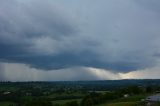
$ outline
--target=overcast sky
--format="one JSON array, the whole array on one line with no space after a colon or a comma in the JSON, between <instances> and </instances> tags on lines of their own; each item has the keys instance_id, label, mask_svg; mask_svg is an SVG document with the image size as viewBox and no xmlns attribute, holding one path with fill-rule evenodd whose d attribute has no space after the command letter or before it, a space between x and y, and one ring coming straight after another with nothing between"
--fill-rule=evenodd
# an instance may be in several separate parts
<instances>
[{"instance_id":1,"label":"overcast sky","mask_svg":"<svg viewBox=\"0 0 160 106\"><path fill-rule=\"evenodd\" d=\"M60 80L100 80L111 79L150 78L154 79L156 78L160 78L160 16L160 0L0 0L0 80L21 81L35 81L39 80L43 81Z\"/></svg>"}]
</instances>

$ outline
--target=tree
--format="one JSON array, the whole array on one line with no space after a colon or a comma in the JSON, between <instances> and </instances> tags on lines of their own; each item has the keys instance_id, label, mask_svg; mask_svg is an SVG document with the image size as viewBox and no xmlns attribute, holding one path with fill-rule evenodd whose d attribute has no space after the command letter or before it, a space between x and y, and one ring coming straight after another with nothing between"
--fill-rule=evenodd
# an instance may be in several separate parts
<instances>
[{"instance_id":1,"label":"tree","mask_svg":"<svg viewBox=\"0 0 160 106\"><path fill-rule=\"evenodd\" d=\"M67 106L79 106L78 102L76 101L70 101L72 102L68 102L64 105Z\"/></svg>"},{"instance_id":2,"label":"tree","mask_svg":"<svg viewBox=\"0 0 160 106\"><path fill-rule=\"evenodd\" d=\"M27 102L26 106L52 106L52 103L51 102L44 99L34 99L29 102L28 100L28 104Z\"/></svg>"},{"instance_id":3,"label":"tree","mask_svg":"<svg viewBox=\"0 0 160 106\"><path fill-rule=\"evenodd\" d=\"M82 105L80 106L93 106L94 103L92 98L89 96L85 96L87 97L84 97L80 104Z\"/></svg>"}]
</instances>

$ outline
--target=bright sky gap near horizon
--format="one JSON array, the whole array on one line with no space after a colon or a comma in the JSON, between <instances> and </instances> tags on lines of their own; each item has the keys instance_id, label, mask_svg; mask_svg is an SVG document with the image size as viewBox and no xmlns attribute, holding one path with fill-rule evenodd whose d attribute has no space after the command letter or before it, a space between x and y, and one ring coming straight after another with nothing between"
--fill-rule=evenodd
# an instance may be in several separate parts
<instances>
[{"instance_id":1,"label":"bright sky gap near horizon","mask_svg":"<svg viewBox=\"0 0 160 106\"><path fill-rule=\"evenodd\" d=\"M41 81L84 80L105 80L112 79L110 80L125 79L160 79L160 13L159 15L160 7L160 0L0 0L0 80L9 81Z\"/></svg>"}]
</instances>

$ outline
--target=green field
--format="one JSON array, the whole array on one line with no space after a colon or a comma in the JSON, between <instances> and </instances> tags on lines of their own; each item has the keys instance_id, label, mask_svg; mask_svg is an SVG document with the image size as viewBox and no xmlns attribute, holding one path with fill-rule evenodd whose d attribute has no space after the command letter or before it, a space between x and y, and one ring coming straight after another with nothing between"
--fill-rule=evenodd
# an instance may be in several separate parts
<instances>
[{"instance_id":1,"label":"green field","mask_svg":"<svg viewBox=\"0 0 160 106\"><path fill-rule=\"evenodd\" d=\"M75 93L62 93L58 94L60 93L55 93L48 96L46 96L52 98L59 97L63 97L72 96L83 97L84 95L84 94L77 92L73 92Z\"/></svg>"},{"instance_id":2,"label":"green field","mask_svg":"<svg viewBox=\"0 0 160 106\"><path fill-rule=\"evenodd\" d=\"M64 104L68 102L74 101L78 101L76 102L80 103L81 99L70 99L68 100L60 100L52 101L53 104Z\"/></svg>"},{"instance_id":3,"label":"green field","mask_svg":"<svg viewBox=\"0 0 160 106\"><path fill-rule=\"evenodd\" d=\"M122 98L112 101L115 102L134 102L141 101L141 99L143 99L148 95L146 94L142 95L139 95L131 96L127 98Z\"/></svg>"},{"instance_id":4,"label":"green field","mask_svg":"<svg viewBox=\"0 0 160 106\"><path fill-rule=\"evenodd\" d=\"M157 91L160 91L160 86L159 84L160 80L155 80L154 85L154 86L150 85L146 85L150 84L154 81L150 80L145 80L146 82L147 84L145 84L144 81L137 82L137 80L134 80L130 81L126 80L124 81L116 81L115 85L114 84L115 81L101 81L95 82L97 81L89 82L57 82L5 82L1 82L0 85L0 106L79 106L131 106L145 106L145 104L144 100L147 96L152 95ZM130 85L131 82L133 82L142 85ZM127 93L129 97L124 97ZM125 84L125 86L121 86L121 84ZM115 87L118 85L120 87ZM158 106L160 106L159 103Z\"/></svg>"},{"instance_id":5,"label":"green field","mask_svg":"<svg viewBox=\"0 0 160 106\"><path fill-rule=\"evenodd\" d=\"M111 103L99 105L97 106L137 106L137 103L135 102L119 102L117 103Z\"/></svg>"},{"instance_id":6,"label":"green field","mask_svg":"<svg viewBox=\"0 0 160 106\"><path fill-rule=\"evenodd\" d=\"M14 104L15 103L7 102L0 102L0 106L9 106Z\"/></svg>"},{"instance_id":7,"label":"green field","mask_svg":"<svg viewBox=\"0 0 160 106\"><path fill-rule=\"evenodd\" d=\"M144 94L146 95L139 95L131 96L127 98L122 98L115 100L109 102L109 103L102 104L100 105L96 105L99 106L137 106L137 103L138 105L141 101L141 99L143 99L148 95Z\"/></svg>"}]
</instances>

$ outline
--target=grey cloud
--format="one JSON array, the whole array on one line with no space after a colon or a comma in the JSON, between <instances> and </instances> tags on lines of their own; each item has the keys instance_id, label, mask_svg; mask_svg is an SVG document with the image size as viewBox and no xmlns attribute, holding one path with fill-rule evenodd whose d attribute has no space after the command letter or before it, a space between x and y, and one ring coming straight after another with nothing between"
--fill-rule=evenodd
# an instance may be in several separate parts
<instances>
[{"instance_id":1,"label":"grey cloud","mask_svg":"<svg viewBox=\"0 0 160 106\"><path fill-rule=\"evenodd\" d=\"M135 70L156 66L157 60L154 55L155 53L159 52L160 48L159 43L160 39L159 34L160 26L160 22L156 12L149 11L150 5L148 0L147 0L145 5L143 0L136 1L134 0L123 0L119 1L115 0L103 0L99 1L93 0L81 1L75 0L67 1L63 0L59 1L27 0L18 0L12 1L6 0L8 1L0 1L0 61L22 63L41 69L49 70L66 68L78 66L82 66L109 69L115 71L126 71L124 72ZM154 0L153 4L159 5L159 1ZM156 10L159 9L157 5Z\"/></svg>"},{"instance_id":2,"label":"grey cloud","mask_svg":"<svg viewBox=\"0 0 160 106\"><path fill-rule=\"evenodd\" d=\"M158 0L135 0L135 2L138 2L136 3L142 6L144 6L145 9L151 10L157 12L159 12L160 10L159 5L160 7L160 1Z\"/></svg>"},{"instance_id":3,"label":"grey cloud","mask_svg":"<svg viewBox=\"0 0 160 106\"><path fill-rule=\"evenodd\" d=\"M4 69L2 68L4 68L0 62L0 81L1 81L5 79L4 76L5 76L4 73Z\"/></svg>"},{"instance_id":4,"label":"grey cloud","mask_svg":"<svg viewBox=\"0 0 160 106\"><path fill-rule=\"evenodd\" d=\"M74 32L75 29L73 27L65 18L65 16L63 17L58 14L64 14L60 12L62 11L55 11L54 4L52 9L51 6L53 5L47 6L50 4L47 2L41 3L42 1L37 2L39 3L34 2L29 4L28 3L24 4L17 1L13 1L15 2L12 5L10 2L6 3L1 2L2 7L0 9L1 13L0 16L1 26L0 24L1 31L0 29L1 35L1 41L5 41L2 43L19 43L23 44L24 43L31 43L31 40L34 38L38 38L42 36L48 36L55 39L55 38L59 38L64 35L69 35Z\"/></svg>"},{"instance_id":5,"label":"grey cloud","mask_svg":"<svg viewBox=\"0 0 160 106\"><path fill-rule=\"evenodd\" d=\"M98 69L83 67L78 67L55 70L47 71L47 72L43 70L39 70L34 68L32 68L24 64L10 63L2 63L0 64L4 67L3 71L5 72L5 76L4 74L5 79L3 80L10 81L55 81L59 80L61 81L72 80L70 81L77 80L95 80L114 79L118 79L118 75L111 72Z\"/></svg>"},{"instance_id":6,"label":"grey cloud","mask_svg":"<svg viewBox=\"0 0 160 106\"><path fill-rule=\"evenodd\" d=\"M160 75L160 72L158 70L160 69L159 65L158 67L154 67L142 70L140 70L124 73L114 73L110 70L105 70L96 68L86 67L75 67L63 69L47 71L41 69L39 70L35 68L32 68L27 65L23 64L11 63L2 63L0 64L3 68L3 79L1 78L0 80L7 81L67 81L88 80L106 80L125 79L147 79L151 78L153 79L160 78L159 73ZM1 69L0 74L2 71Z\"/></svg>"}]
</instances>

